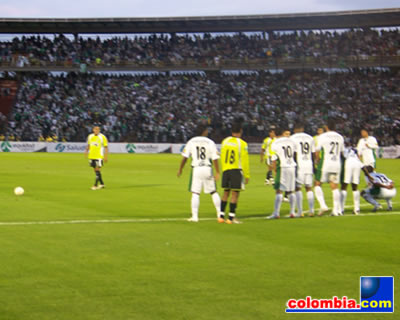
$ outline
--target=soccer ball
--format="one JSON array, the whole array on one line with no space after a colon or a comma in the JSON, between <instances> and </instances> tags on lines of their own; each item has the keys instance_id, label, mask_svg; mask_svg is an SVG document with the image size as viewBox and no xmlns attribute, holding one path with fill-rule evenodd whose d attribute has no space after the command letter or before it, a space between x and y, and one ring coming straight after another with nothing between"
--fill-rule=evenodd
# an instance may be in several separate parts
<instances>
[{"instance_id":1,"label":"soccer ball","mask_svg":"<svg viewBox=\"0 0 400 320\"><path fill-rule=\"evenodd\" d=\"M14 190L15 195L20 196L24 194L24 189L21 187L16 187Z\"/></svg>"}]
</instances>

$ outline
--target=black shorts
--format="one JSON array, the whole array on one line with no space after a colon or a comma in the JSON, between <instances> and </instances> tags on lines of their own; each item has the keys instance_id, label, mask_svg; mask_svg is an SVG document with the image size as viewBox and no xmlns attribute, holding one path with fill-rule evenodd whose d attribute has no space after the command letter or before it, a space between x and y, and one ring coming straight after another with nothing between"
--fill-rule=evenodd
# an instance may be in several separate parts
<instances>
[{"instance_id":1,"label":"black shorts","mask_svg":"<svg viewBox=\"0 0 400 320\"><path fill-rule=\"evenodd\" d=\"M103 159L89 159L89 163L90 167L97 168L101 168L103 164Z\"/></svg>"},{"instance_id":2,"label":"black shorts","mask_svg":"<svg viewBox=\"0 0 400 320\"><path fill-rule=\"evenodd\" d=\"M231 169L233 170L228 170L223 172L222 179L222 183L221 187L224 189L236 190L237 191L244 190L244 184L242 170L238 169Z\"/></svg>"}]
</instances>

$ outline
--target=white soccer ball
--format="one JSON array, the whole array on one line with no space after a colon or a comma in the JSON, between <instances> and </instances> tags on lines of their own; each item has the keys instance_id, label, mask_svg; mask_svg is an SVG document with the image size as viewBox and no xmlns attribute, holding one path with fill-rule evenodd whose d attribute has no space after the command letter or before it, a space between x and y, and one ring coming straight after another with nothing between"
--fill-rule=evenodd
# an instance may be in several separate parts
<instances>
[{"instance_id":1,"label":"white soccer ball","mask_svg":"<svg viewBox=\"0 0 400 320\"><path fill-rule=\"evenodd\" d=\"M24 194L24 189L21 187L16 187L14 190L15 195L20 196Z\"/></svg>"}]
</instances>

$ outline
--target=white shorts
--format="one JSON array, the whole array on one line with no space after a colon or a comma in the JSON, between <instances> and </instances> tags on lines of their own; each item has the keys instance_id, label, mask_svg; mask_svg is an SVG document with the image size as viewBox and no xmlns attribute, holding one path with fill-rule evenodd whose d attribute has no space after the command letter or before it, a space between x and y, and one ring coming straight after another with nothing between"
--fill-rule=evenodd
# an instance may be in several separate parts
<instances>
[{"instance_id":1,"label":"white shorts","mask_svg":"<svg viewBox=\"0 0 400 320\"><path fill-rule=\"evenodd\" d=\"M192 172L190 180L189 189L190 192L200 194L204 189L204 193L212 193L216 192L216 185L215 180L213 176L213 172L211 167L205 166L203 167L196 167L192 168Z\"/></svg>"},{"instance_id":2,"label":"white shorts","mask_svg":"<svg viewBox=\"0 0 400 320\"><path fill-rule=\"evenodd\" d=\"M332 183L330 182L337 184L340 182L340 173L336 172L330 172L322 171L321 174L320 180L318 180L322 183Z\"/></svg>"},{"instance_id":3,"label":"white shorts","mask_svg":"<svg viewBox=\"0 0 400 320\"><path fill-rule=\"evenodd\" d=\"M295 171L295 167L287 168L283 167L285 168L280 168L276 175L275 180L275 190L279 190L287 192L291 192L295 191L295 184L296 180Z\"/></svg>"},{"instance_id":4,"label":"white shorts","mask_svg":"<svg viewBox=\"0 0 400 320\"><path fill-rule=\"evenodd\" d=\"M313 183L313 174L301 172L302 171L298 172L297 171L296 180L296 187L298 188L302 186L303 185L307 187L312 187Z\"/></svg>"},{"instance_id":5,"label":"white shorts","mask_svg":"<svg viewBox=\"0 0 400 320\"><path fill-rule=\"evenodd\" d=\"M396 196L396 192L397 193L395 188L392 189L380 188L380 192L379 193L376 197L376 198L381 199L391 199Z\"/></svg>"},{"instance_id":6,"label":"white shorts","mask_svg":"<svg viewBox=\"0 0 400 320\"><path fill-rule=\"evenodd\" d=\"M350 183L359 185L358 184L360 183L360 179L361 167L359 163L351 162L347 162L346 160L344 168L344 178L343 182L346 184L350 184Z\"/></svg>"}]
</instances>

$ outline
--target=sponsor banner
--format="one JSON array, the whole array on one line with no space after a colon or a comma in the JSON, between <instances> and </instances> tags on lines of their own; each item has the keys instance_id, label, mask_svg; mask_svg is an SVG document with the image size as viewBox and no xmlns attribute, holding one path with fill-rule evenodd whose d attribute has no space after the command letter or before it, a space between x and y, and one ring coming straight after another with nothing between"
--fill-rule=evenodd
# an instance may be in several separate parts
<instances>
[{"instance_id":1,"label":"sponsor banner","mask_svg":"<svg viewBox=\"0 0 400 320\"><path fill-rule=\"evenodd\" d=\"M0 152L47 152L70 153L83 153L86 147L86 143L62 142L58 143L34 142L20 142L0 141ZM185 144L153 143L109 143L109 152L112 153L169 153L180 154L183 150ZM387 159L400 158L400 145L384 147L378 148L377 157ZM248 143L248 149L250 154L259 154L261 147L261 143ZM218 151L222 145L217 144Z\"/></svg>"},{"instance_id":2,"label":"sponsor banner","mask_svg":"<svg viewBox=\"0 0 400 320\"><path fill-rule=\"evenodd\" d=\"M249 143L248 146L248 150L249 154L260 154L262 144L260 143Z\"/></svg>"},{"instance_id":3,"label":"sponsor banner","mask_svg":"<svg viewBox=\"0 0 400 320\"><path fill-rule=\"evenodd\" d=\"M400 145L396 145L394 146L384 147L380 147L378 150L378 157L381 158L387 159L400 158Z\"/></svg>"},{"instance_id":4,"label":"sponsor banner","mask_svg":"<svg viewBox=\"0 0 400 320\"><path fill-rule=\"evenodd\" d=\"M360 276L360 295L359 300L353 299L346 296L341 297L333 296L332 298L318 299L313 298L310 296L300 299L288 299L286 306L286 313L394 313L394 276Z\"/></svg>"},{"instance_id":5,"label":"sponsor banner","mask_svg":"<svg viewBox=\"0 0 400 320\"><path fill-rule=\"evenodd\" d=\"M151 154L158 153L171 153L172 151L172 145L166 143L162 144L142 143L110 143L109 146L109 152L112 153L139 153L143 154L147 153Z\"/></svg>"},{"instance_id":6,"label":"sponsor banner","mask_svg":"<svg viewBox=\"0 0 400 320\"><path fill-rule=\"evenodd\" d=\"M84 153L87 144L85 143L48 143L47 146L47 152L64 153Z\"/></svg>"},{"instance_id":7,"label":"sponsor banner","mask_svg":"<svg viewBox=\"0 0 400 320\"><path fill-rule=\"evenodd\" d=\"M5 141L1 141L0 144L0 151L3 152L46 152L46 148L47 144L43 142L17 142Z\"/></svg>"}]
</instances>

